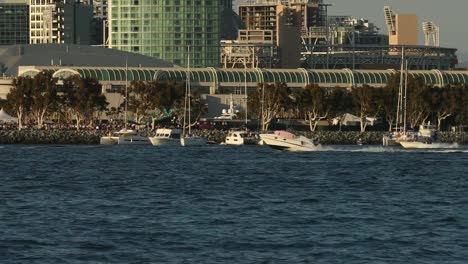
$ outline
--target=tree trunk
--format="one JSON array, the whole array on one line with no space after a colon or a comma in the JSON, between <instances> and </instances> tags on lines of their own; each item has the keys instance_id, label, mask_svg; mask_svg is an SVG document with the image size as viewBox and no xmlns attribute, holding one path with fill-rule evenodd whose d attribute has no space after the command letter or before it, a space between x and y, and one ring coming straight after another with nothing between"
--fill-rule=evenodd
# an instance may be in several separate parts
<instances>
[{"instance_id":1,"label":"tree trunk","mask_svg":"<svg viewBox=\"0 0 468 264\"><path fill-rule=\"evenodd\" d=\"M360 132L365 132L367 124L366 118L367 117L361 116L360 121Z\"/></svg>"},{"instance_id":2,"label":"tree trunk","mask_svg":"<svg viewBox=\"0 0 468 264\"><path fill-rule=\"evenodd\" d=\"M156 118L152 116L151 119L152 120L151 125L151 129L154 130L155 128Z\"/></svg>"},{"instance_id":3,"label":"tree trunk","mask_svg":"<svg viewBox=\"0 0 468 264\"><path fill-rule=\"evenodd\" d=\"M18 126L18 130L21 130L23 127L23 114L22 110L17 110Z\"/></svg>"},{"instance_id":4,"label":"tree trunk","mask_svg":"<svg viewBox=\"0 0 468 264\"><path fill-rule=\"evenodd\" d=\"M80 125L81 121L79 117L77 115L76 120L76 126L77 130L80 130Z\"/></svg>"},{"instance_id":5,"label":"tree trunk","mask_svg":"<svg viewBox=\"0 0 468 264\"><path fill-rule=\"evenodd\" d=\"M438 121L437 126L438 130L442 129L441 128L441 124L442 120L444 120L450 116L451 116L451 114L445 113L438 113L437 118Z\"/></svg>"}]
</instances>

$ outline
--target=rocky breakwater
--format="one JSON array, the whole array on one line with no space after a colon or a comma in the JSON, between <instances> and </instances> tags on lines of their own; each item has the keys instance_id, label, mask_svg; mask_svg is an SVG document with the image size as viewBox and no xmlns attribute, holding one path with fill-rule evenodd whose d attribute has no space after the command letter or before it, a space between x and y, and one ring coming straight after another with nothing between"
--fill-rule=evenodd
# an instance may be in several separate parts
<instances>
[{"instance_id":1,"label":"rocky breakwater","mask_svg":"<svg viewBox=\"0 0 468 264\"><path fill-rule=\"evenodd\" d=\"M109 134L102 130L44 130L32 129L14 130L4 129L0 131L0 144L99 144L101 136ZM368 132L362 133L355 131L329 131L307 132L300 132L296 131L295 134L299 135L303 135L309 138L318 138L322 145L351 145L356 144L359 138L361 138L362 143L368 145L382 145L382 137L385 132ZM449 143L468 144L468 132L439 132L438 140L445 143ZM194 134L206 137L213 142L220 143L224 141L228 131L224 130L197 130ZM155 133L147 132L146 135L150 136Z\"/></svg>"},{"instance_id":2,"label":"rocky breakwater","mask_svg":"<svg viewBox=\"0 0 468 264\"><path fill-rule=\"evenodd\" d=\"M100 138L104 133L103 131L87 130L50 130L28 129L21 130L0 130L0 144L99 144Z\"/></svg>"}]
</instances>

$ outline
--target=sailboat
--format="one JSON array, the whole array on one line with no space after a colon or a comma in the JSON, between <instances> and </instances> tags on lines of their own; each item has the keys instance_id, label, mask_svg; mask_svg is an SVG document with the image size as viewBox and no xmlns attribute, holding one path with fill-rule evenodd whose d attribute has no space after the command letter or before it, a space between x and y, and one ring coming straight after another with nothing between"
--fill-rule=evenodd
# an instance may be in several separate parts
<instances>
[{"instance_id":1,"label":"sailboat","mask_svg":"<svg viewBox=\"0 0 468 264\"><path fill-rule=\"evenodd\" d=\"M399 146L401 141L405 141L409 140L414 137L415 132L411 131L407 131L406 126L406 100L407 96L408 70L408 63L405 57L404 50L404 46L402 49L401 67L400 74L400 81L398 95L398 99L396 115L396 122L394 130L384 135L382 139L383 146Z\"/></svg>"},{"instance_id":2,"label":"sailboat","mask_svg":"<svg viewBox=\"0 0 468 264\"><path fill-rule=\"evenodd\" d=\"M107 145L119 144L120 145L147 145L151 143L147 137L141 135L138 130L128 129L127 128L128 123L127 118L128 101L127 99L128 95L127 91L128 83L128 79L127 75L128 67L127 60L126 63L126 69L125 92L125 98L124 121L124 128L119 131L114 132L100 138L100 144Z\"/></svg>"},{"instance_id":3,"label":"sailboat","mask_svg":"<svg viewBox=\"0 0 468 264\"><path fill-rule=\"evenodd\" d=\"M191 90L191 83L190 60L190 49L189 49L187 69L187 77L185 93L184 104L184 109L183 126L182 137L180 138L180 142L181 146L197 146L206 145L208 142L207 138L194 135L191 132L191 96L190 98ZM188 125L188 133L186 133L186 128ZM187 119L187 112L188 114L188 122Z\"/></svg>"}]
</instances>

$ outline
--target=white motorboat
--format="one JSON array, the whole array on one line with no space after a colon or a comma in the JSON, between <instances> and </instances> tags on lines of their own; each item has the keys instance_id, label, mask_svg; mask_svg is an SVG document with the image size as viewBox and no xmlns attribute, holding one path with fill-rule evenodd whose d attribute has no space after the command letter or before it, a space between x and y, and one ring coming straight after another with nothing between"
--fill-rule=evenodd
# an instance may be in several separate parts
<instances>
[{"instance_id":1,"label":"white motorboat","mask_svg":"<svg viewBox=\"0 0 468 264\"><path fill-rule=\"evenodd\" d=\"M125 128L121 130L113 133L107 136L104 136L100 138L100 144L111 145L111 144L128 145L141 145L150 144L150 142L147 137L141 135L138 131Z\"/></svg>"},{"instance_id":2,"label":"white motorboat","mask_svg":"<svg viewBox=\"0 0 468 264\"><path fill-rule=\"evenodd\" d=\"M297 136L292 133L285 131L275 131L272 133L264 134L260 134L260 138L264 143L272 148L281 150L300 151L310 151L317 150L319 145L318 141L302 136Z\"/></svg>"},{"instance_id":3,"label":"white motorboat","mask_svg":"<svg viewBox=\"0 0 468 264\"><path fill-rule=\"evenodd\" d=\"M160 128L155 131L156 132L155 136L149 138L150 141L153 146L180 146L181 130L177 128Z\"/></svg>"},{"instance_id":4,"label":"white motorboat","mask_svg":"<svg viewBox=\"0 0 468 264\"><path fill-rule=\"evenodd\" d=\"M258 140L258 139L254 134L244 130L231 130L226 137L225 142L226 145L252 145L257 144Z\"/></svg>"}]
</instances>

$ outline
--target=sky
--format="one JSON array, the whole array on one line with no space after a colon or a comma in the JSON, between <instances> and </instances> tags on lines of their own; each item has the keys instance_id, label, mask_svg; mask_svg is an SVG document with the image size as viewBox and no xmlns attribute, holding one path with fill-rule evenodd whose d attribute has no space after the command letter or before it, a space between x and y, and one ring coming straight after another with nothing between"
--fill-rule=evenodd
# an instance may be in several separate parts
<instances>
[{"instance_id":1,"label":"sky","mask_svg":"<svg viewBox=\"0 0 468 264\"><path fill-rule=\"evenodd\" d=\"M440 45L444 47L457 48L459 52L457 53L460 62L468 61L468 0L324 0L325 3L333 4L329 9L329 15L343 15L350 16L354 18L364 18L376 24L381 30L380 32L387 34L383 12L383 6L391 6L396 13L405 14L417 14L419 17L420 26L423 21L432 21L440 27ZM420 27L420 44L424 45L424 37L422 31L422 27ZM234 0L234 4L239 3L246 0Z\"/></svg>"}]
</instances>

